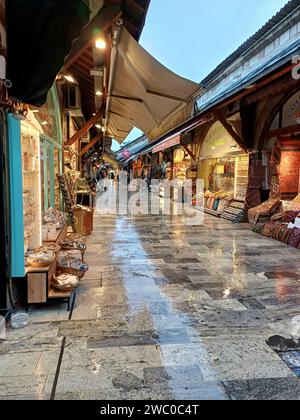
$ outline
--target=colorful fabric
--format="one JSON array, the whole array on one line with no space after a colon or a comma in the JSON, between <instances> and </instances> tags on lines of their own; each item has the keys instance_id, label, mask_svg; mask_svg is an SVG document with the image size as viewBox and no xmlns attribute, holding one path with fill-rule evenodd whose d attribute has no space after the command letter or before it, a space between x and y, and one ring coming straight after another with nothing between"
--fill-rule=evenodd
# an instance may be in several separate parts
<instances>
[{"instance_id":1,"label":"colorful fabric","mask_svg":"<svg viewBox=\"0 0 300 420\"><path fill-rule=\"evenodd\" d=\"M217 198L214 203L213 209L216 211L218 210L219 204L220 202L220 198Z\"/></svg>"},{"instance_id":2,"label":"colorful fabric","mask_svg":"<svg viewBox=\"0 0 300 420\"><path fill-rule=\"evenodd\" d=\"M280 165L281 161L282 150L281 147L281 142L278 140L277 140L274 145L272 152L271 159L271 163L274 165Z\"/></svg>"},{"instance_id":3,"label":"colorful fabric","mask_svg":"<svg viewBox=\"0 0 300 420\"><path fill-rule=\"evenodd\" d=\"M251 224L256 225L260 218L260 217L264 217L269 216L271 217L278 208L280 204L280 200L275 199L275 200L269 199L271 200L269 200L254 208L249 210L248 214L249 220Z\"/></svg>"},{"instance_id":4,"label":"colorful fabric","mask_svg":"<svg viewBox=\"0 0 300 420\"><path fill-rule=\"evenodd\" d=\"M262 230L262 235L268 238L273 238L274 240L276 228L278 227L278 222L267 222L264 227L263 232Z\"/></svg>"},{"instance_id":5,"label":"colorful fabric","mask_svg":"<svg viewBox=\"0 0 300 420\"><path fill-rule=\"evenodd\" d=\"M295 203L300 203L300 194L292 201Z\"/></svg>"},{"instance_id":6,"label":"colorful fabric","mask_svg":"<svg viewBox=\"0 0 300 420\"><path fill-rule=\"evenodd\" d=\"M274 232L274 239L279 240L277 241L283 242L283 238L285 233L287 229L287 224L283 223L279 223L281 224L278 224Z\"/></svg>"},{"instance_id":7,"label":"colorful fabric","mask_svg":"<svg viewBox=\"0 0 300 420\"><path fill-rule=\"evenodd\" d=\"M280 185L280 180L278 175L272 175L271 179L270 192L270 198L273 199L280 199L281 194Z\"/></svg>"},{"instance_id":8,"label":"colorful fabric","mask_svg":"<svg viewBox=\"0 0 300 420\"><path fill-rule=\"evenodd\" d=\"M213 196L210 201L209 208L210 209L212 210L214 207L215 198Z\"/></svg>"},{"instance_id":9,"label":"colorful fabric","mask_svg":"<svg viewBox=\"0 0 300 420\"><path fill-rule=\"evenodd\" d=\"M260 189L254 189L248 188L247 190L245 202L245 206L247 210L249 210L256 207L261 204L261 196Z\"/></svg>"},{"instance_id":10,"label":"colorful fabric","mask_svg":"<svg viewBox=\"0 0 300 420\"><path fill-rule=\"evenodd\" d=\"M229 202L229 201L221 199L219 203L218 209L217 211L221 214L225 213L224 212L228 207L230 203Z\"/></svg>"},{"instance_id":11,"label":"colorful fabric","mask_svg":"<svg viewBox=\"0 0 300 420\"><path fill-rule=\"evenodd\" d=\"M290 201L283 201L282 204L283 211L288 212L286 211L290 211L299 212L300 210L300 202Z\"/></svg>"},{"instance_id":12,"label":"colorful fabric","mask_svg":"<svg viewBox=\"0 0 300 420\"><path fill-rule=\"evenodd\" d=\"M252 229L253 232L261 235L265 226L265 223L257 223Z\"/></svg>"},{"instance_id":13,"label":"colorful fabric","mask_svg":"<svg viewBox=\"0 0 300 420\"><path fill-rule=\"evenodd\" d=\"M294 222L295 220L298 216L298 212L296 211L288 211L284 213L284 216L282 220L287 223Z\"/></svg>"},{"instance_id":14,"label":"colorful fabric","mask_svg":"<svg viewBox=\"0 0 300 420\"><path fill-rule=\"evenodd\" d=\"M287 227L287 228L283 235L282 236L282 242L286 244L288 244L290 239L291 234L293 233L293 229L291 229Z\"/></svg>"},{"instance_id":15,"label":"colorful fabric","mask_svg":"<svg viewBox=\"0 0 300 420\"><path fill-rule=\"evenodd\" d=\"M298 228L294 228L293 230L292 228L292 232L289 239L288 244L289 245L292 247L297 248L300 244L300 229Z\"/></svg>"}]
</instances>

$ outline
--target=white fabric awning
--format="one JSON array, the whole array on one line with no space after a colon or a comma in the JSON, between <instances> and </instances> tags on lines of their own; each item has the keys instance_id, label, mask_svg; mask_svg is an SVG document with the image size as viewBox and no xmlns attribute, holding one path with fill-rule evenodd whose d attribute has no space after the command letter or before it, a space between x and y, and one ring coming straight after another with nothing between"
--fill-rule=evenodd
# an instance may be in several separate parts
<instances>
[{"instance_id":1,"label":"white fabric awning","mask_svg":"<svg viewBox=\"0 0 300 420\"><path fill-rule=\"evenodd\" d=\"M113 80L110 88L107 127L108 133L121 142L125 139L133 127L137 127L147 135L152 131L158 128L169 116L171 117L178 108L188 104L193 100L193 96L198 92L200 87L198 84L181 77L166 68L141 47L137 42L126 30L122 29L121 36L112 56L113 74Z\"/></svg>"}]
</instances>

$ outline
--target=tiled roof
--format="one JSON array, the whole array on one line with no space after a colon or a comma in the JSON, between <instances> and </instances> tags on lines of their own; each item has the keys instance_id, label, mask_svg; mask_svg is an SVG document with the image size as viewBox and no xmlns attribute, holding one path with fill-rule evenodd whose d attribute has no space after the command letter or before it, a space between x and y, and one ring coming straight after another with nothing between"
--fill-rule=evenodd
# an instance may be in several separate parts
<instances>
[{"instance_id":1,"label":"tiled roof","mask_svg":"<svg viewBox=\"0 0 300 420\"><path fill-rule=\"evenodd\" d=\"M258 31L244 43L232 54L226 59L212 72L201 82L201 85L205 87L236 60L237 59L257 42L267 34L278 24L289 15L298 8L300 8L300 4L299 0L291 0L272 18Z\"/></svg>"}]
</instances>

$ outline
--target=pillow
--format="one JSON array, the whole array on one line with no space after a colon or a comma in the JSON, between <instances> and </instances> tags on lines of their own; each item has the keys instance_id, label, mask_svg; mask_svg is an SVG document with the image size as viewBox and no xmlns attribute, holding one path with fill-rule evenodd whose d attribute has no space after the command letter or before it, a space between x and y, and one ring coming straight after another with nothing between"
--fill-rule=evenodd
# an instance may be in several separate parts
<instances>
[{"instance_id":1,"label":"pillow","mask_svg":"<svg viewBox=\"0 0 300 420\"><path fill-rule=\"evenodd\" d=\"M292 201L295 203L300 203L300 194Z\"/></svg>"},{"instance_id":2,"label":"pillow","mask_svg":"<svg viewBox=\"0 0 300 420\"><path fill-rule=\"evenodd\" d=\"M291 229L287 227L285 231L282 236L282 241L283 243L288 244L291 236L293 232L294 229Z\"/></svg>"},{"instance_id":3,"label":"pillow","mask_svg":"<svg viewBox=\"0 0 300 420\"><path fill-rule=\"evenodd\" d=\"M298 228L294 228L290 236L288 243L291 247L298 248L298 247L300 244L300 229Z\"/></svg>"},{"instance_id":4,"label":"pillow","mask_svg":"<svg viewBox=\"0 0 300 420\"><path fill-rule=\"evenodd\" d=\"M265 226L265 223L257 223L252 229L253 232L258 234L262 234L263 231Z\"/></svg>"},{"instance_id":5,"label":"pillow","mask_svg":"<svg viewBox=\"0 0 300 420\"><path fill-rule=\"evenodd\" d=\"M280 223L276 228L274 234L274 239L279 240L277 241L283 242L284 235L287 229L287 224L283 223Z\"/></svg>"},{"instance_id":6,"label":"pillow","mask_svg":"<svg viewBox=\"0 0 300 420\"><path fill-rule=\"evenodd\" d=\"M262 233L262 235L268 238L275 238L275 232L278 226L278 222L267 222L264 227Z\"/></svg>"},{"instance_id":7,"label":"pillow","mask_svg":"<svg viewBox=\"0 0 300 420\"><path fill-rule=\"evenodd\" d=\"M289 211L296 211L300 212L300 202L290 201L283 201L282 204L282 208L284 212Z\"/></svg>"}]
</instances>

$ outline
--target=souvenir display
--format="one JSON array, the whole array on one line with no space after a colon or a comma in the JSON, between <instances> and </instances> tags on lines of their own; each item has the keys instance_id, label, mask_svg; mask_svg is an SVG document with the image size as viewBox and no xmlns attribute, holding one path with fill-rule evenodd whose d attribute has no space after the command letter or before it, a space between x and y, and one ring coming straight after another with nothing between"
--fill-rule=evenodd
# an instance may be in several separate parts
<instances>
[{"instance_id":1,"label":"souvenir display","mask_svg":"<svg viewBox=\"0 0 300 420\"><path fill-rule=\"evenodd\" d=\"M56 257L55 253L51 251L40 251L36 250L38 251L31 252L27 254L25 258L26 260L26 265L35 268L49 267L54 261Z\"/></svg>"},{"instance_id":2,"label":"souvenir display","mask_svg":"<svg viewBox=\"0 0 300 420\"><path fill-rule=\"evenodd\" d=\"M25 254L28 250L32 250L41 246L42 237L41 226L41 197L40 184L39 143L39 133L33 129L27 124L22 122L21 129L22 170L23 178L23 204L24 226L24 236Z\"/></svg>"},{"instance_id":3,"label":"souvenir display","mask_svg":"<svg viewBox=\"0 0 300 420\"><path fill-rule=\"evenodd\" d=\"M43 223L44 225L51 224L56 225L58 230L59 229L62 228L66 223L66 217L64 213L52 208L50 208L44 213L43 218Z\"/></svg>"},{"instance_id":4,"label":"souvenir display","mask_svg":"<svg viewBox=\"0 0 300 420\"><path fill-rule=\"evenodd\" d=\"M249 220L252 225L256 225L257 222L259 222L261 217L267 217L271 218L277 211L279 208L281 204L280 200L276 199L270 199L262 204L250 210L249 209L248 216Z\"/></svg>"},{"instance_id":5,"label":"souvenir display","mask_svg":"<svg viewBox=\"0 0 300 420\"><path fill-rule=\"evenodd\" d=\"M232 201L228 207L227 207L222 216L225 219L230 221L234 223L240 223L244 221L245 219L246 214L245 210L245 206L244 202Z\"/></svg>"},{"instance_id":6,"label":"souvenir display","mask_svg":"<svg viewBox=\"0 0 300 420\"><path fill-rule=\"evenodd\" d=\"M61 274L53 277L52 284L53 288L62 291L71 291L77 288L79 284L80 281L78 277L74 275L70 274Z\"/></svg>"},{"instance_id":7,"label":"souvenir display","mask_svg":"<svg viewBox=\"0 0 300 420\"><path fill-rule=\"evenodd\" d=\"M64 254L62 253L58 259L57 270L60 273L66 273L75 275L79 277L80 278L82 278L88 270L88 265L84 263L80 260L69 256L68 254Z\"/></svg>"},{"instance_id":8,"label":"souvenir display","mask_svg":"<svg viewBox=\"0 0 300 420\"><path fill-rule=\"evenodd\" d=\"M81 254L82 261L87 248L85 242L78 241L67 239L61 244L61 246L62 250L69 251L79 251Z\"/></svg>"}]
</instances>

